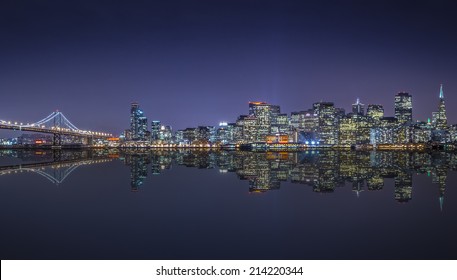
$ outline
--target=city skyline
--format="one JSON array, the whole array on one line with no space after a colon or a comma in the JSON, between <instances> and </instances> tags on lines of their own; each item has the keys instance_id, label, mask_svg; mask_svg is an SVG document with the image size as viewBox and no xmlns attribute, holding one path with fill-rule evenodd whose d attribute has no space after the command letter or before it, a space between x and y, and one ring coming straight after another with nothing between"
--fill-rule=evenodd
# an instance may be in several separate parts
<instances>
[{"instance_id":1,"label":"city skyline","mask_svg":"<svg viewBox=\"0 0 457 280\"><path fill-rule=\"evenodd\" d=\"M438 98L439 104L426 121L414 120L413 97L409 92L398 92L394 97L394 116L386 116L383 104L367 104L367 109L358 97L352 107L352 111L347 112L344 108L338 107L332 102L324 101L312 103L312 107L289 113L281 112L280 105L250 100L248 114L240 114L236 120L220 122L218 126L200 125L183 129L173 130L172 125L164 123L159 120L152 120L150 127L148 117L138 102L132 102L130 112L130 126L118 136L106 133L80 129L71 123L62 113L57 111L36 123L21 123L9 120L0 120L0 128L6 130L27 131L52 134L51 141L47 135L22 135L16 138L1 139L0 145L48 145L52 142L52 146L73 145L135 147L164 147L179 146L233 148L237 147L253 149L302 149L306 147L323 147L377 149L418 149L431 148L435 145L446 145L450 144L449 148L455 147L457 136L457 124L448 124L443 84L440 84Z\"/></svg>"},{"instance_id":2,"label":"city skyline","mask_svg":"<svg viewBox=\"0 0 457 280\"><path fill-rule=\"evenodd\" d=\"M354 112L355 108L354 106L361 106L362 110L366 110L371 106L381 106L383 110L385 117L397 117L396 113L397 115L395 104L396 100L391 97L391 106L386 106L382 103L377 104L365 102L365 104L362 104L363 98L357 97L355 100L356 103L351 105L345 106L340 106L331 100L322 100L313 102L307 105L309 107L303 107L297 110L286 113L284 113L288 115L309 109L312 104L322 102L328 102L333 103L336 107L341 108L347 113ZM439 99L435 97L437 105L429 113L429 115L422 119L415 117L414 111L411 111L410 121L413 122L427 122L427 120L431 120L436 112L435 113L436 109L440 107L444 98L444 89L443 91L444 84L440 84L438 92L437 90ZM210 120L204 123L188 125L188 126L180 128L176 128L173 130L182 130L187 128L205 125L212 126L216 126L221 123L226 123L235 122L236 116L239 116L239 112L235 114L235 118L230 120ZM151 118L150 114L148 114L146 110L141 109L141 116L145 119L146 123L142 124L144 125L146 130L148 129L149 125L147 122L148 117L156 122L162 122L157 118ZM396 95L403 94L408 94L414 100L413 94L405 91L398 91ZM258 103L272 104L268 102L262 101L248 101L247 104L255 103L260 102ZM4 118L4 120L17 121L22 121L25 123L30 122L30 120L13 120L8 118ZM446 112L445 118L449 119L448 115L451 114L452 115L453 110L451 110ZM447 125L457 125L457 122L453 123L451 119L451 121L447 121ZM136 104L135 106L138 107L140 103L135 101L130 103L131 105ZM0 136L4 135L8 136L9 132L5 133L0 130ZM116 131L114 135L120 135L124 132L118 132ZM390 112L388 111L393 111L390 115L385 112ZM174 124L166 124L172 126L170 127L175 127ZM283 106L281 105L274 104L274 106ZM142 103L141 105L142 109L144 106ZM55 110L54 112L59 112L59 110ZM433 102L428 103L433 105ZM125 128L120 129L121 131L125 129ZM446 101L448 98L446 94ZM131 120L130 121L130 125L132 125ZM388 109L392 106L391 110Z\"/></svg>"},{"instance_id":3,"label":"city skyline","mask_svg":"<svg viewBox=\"0 0 457 280\"><path fill-rule=\"evenodd\" d=\"M365 104L385 104L385 115L393 115L393 106L389 106L392 94L404 90L414 96L414 119L426 120L436 107L437 84L445 84L448 104L455 104L457 100L453 92L456 87L457 59L454 51L457 45L453 22L456 6L450 1L412 3L408 1L383 1L379 3L367 3L363 1L312 3L297 1L177 1L163 2L138 1L133 5L113 0L109 6L99 1L64 3L60 1L21 2L7 1L0 3L0 33L5 43L0 46L0 91L3 101L0 117L28 121L40 119L46 114L58 109L64 112L79 126L118 134L129 124L124 115L125 105L135 101L141 104L150 118L161 120L177 129L200 125L213 125L236 118L237 114L244 111L246 102L256 100L280 105L284 112L299 111L314 102L331 101L348 111L357 97ZM450 123L456 123L457 113L449 109L448 118Z\"/></svg>"}]
</instances>

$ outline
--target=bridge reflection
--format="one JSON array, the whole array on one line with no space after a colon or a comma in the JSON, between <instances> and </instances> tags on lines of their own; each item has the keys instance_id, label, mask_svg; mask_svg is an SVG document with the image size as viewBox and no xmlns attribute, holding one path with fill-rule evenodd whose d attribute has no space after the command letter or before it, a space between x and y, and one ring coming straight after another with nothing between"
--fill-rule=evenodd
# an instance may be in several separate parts
<instances>
[{"instance_id":1,"label":"bridge reflection","mask_svg":"<svg viewBox=\"0 0 457 280\"><path fill-rule=\"evenodd\" d=\"M33 171L45 177L55 184L62 183L78 166L109 161L118 157L126 166L130 167L130 187L132 191L140 191L149 174L158 175L176 165L204 169L218 169L220 173L235 173L239 179L247 181L250 193L261 193L280 189L282 181L311 187L313 192L322 193L331 193L344 186L350 186L358 197L363 191L375 191L383 189L386 178L394 181L394 200L404 203L411 200L413 193L413 174L429 176L437 187L440 208L443 204L448 172L457 170L457 157L455 153L437 151L432 153L402 152L364 152L329 150L309 151L294 153L258 153L238 151L203 150L150 150L134 149L114 150L48 151L5 150L0 151L0 157L16 157L26 161L41 161L37 163L28 163L17 165L0 167L0 175L20 171ZM49 170L58 171L58 175L52 174Z\"/></svg>"},{"instance_id":2,"label":"bridge reflection","mask_svg":"<svg viewBox=\"0 0 457 280\"><path fill-rule=\"evenodd\" d=\"M66 150L45 150L41 151L37 150L0 150L0 157L20 158L25 163L0 166L0 176L28 172L34 173L42 176L54 184L59 185L74 171L79 167L85 165L89 165L107 162L113 160L113 157L108 155L104 152L89 150L82 150L76 151Z\"/></svg>"}]
</instances>

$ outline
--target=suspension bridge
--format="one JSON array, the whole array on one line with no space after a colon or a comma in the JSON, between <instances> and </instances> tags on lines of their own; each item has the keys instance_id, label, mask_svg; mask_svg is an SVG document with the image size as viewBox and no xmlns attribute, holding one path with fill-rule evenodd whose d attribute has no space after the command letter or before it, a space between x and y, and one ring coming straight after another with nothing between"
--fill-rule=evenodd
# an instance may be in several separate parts
<instances>
[{"instance_id":1,"label":"suspension bridge","mask_svg":"<svg viewBox=\"0 0 457 280\"><path fill-rule=\"evenodd\" d=\"M27 124L12 121L0 120L0 129L6 129L20 131L26 131L51 134L53 135L53 146L57 147L62 145L62 136L70 136L79 137L86 140L86 145L91 145L94 139L106 139L112 137L112 134L80 129L69 121L62 112L54 111L42 120L32 123L25 123Z\"/></svg>"}]
</instances>

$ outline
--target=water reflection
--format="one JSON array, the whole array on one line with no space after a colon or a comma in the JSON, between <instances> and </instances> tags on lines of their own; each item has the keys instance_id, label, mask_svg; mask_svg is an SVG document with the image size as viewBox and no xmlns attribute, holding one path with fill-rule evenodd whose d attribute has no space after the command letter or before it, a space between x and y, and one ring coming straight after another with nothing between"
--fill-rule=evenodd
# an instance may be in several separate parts
<instances>
[{"instance_id":1,"label":"water reflection","mask_svg":"<svg viewBox=\"0 0 457 280\"><path fill-rule=\"evenodd\" d=\"M46 178L54 184L61 184L78 166L102 163L119 158L125 165L130 167L130 187L132 191L139 191L149 174L158 175L175 165L205 169L218 169L222 173L235 173L239 179L249 181L249 192L258 193L280 189L281 183L286 181L310 186L314 192L330 193L349 183L357 196L364 191L375 191L383 189L386 178L394 179L394 199L399 202L407 202L412 199L413 189L413 174L422 174L432 177L432 183L436 185L441 209L443 205L448 172L457 168L457 158L455 153L444 152L424 153L392 152L364 152L325 150L294 153L279 152L259 153L236 151L181 150L99 150L53 151L1 150L0 154L1 158L20 158L24 163L0 167L0 175L22 172L34 172Z\"/></svg>"},{"instance_id":2,"label":"water reflection","mask_svg":"<svg viewBox=\"0 0 457 280\"><path fill-rule=\"evenodd\" d=\"M41 151L27 150L0 150L0 158L16 158L21 159L22 163L20 164L9 164L0 166L0 176L3 175L16 174L26 172L31 172L42 176L47 179L52 183L58 185L64 182L67 177L80 166L104 163L112 160L117 157L115 153L107 153L107 151L81 150L45 150Z\"/></svg>"},{"instance_id":3,"label":"water reflection","mask_svg":"<svg viewBox=\"0 0 457 280\"><path fill-rule=\"evenodd\" d=\"M156 175L175 164L188 167L205 168L219 168L220 173L233 172L242 180L249 181L249 192L262 192L279 189L282 181L289 181L293 183L311 186L314 192L321 192L330 193L348 183L352 184L352 189L358 197L363 190L374 191L383 189L385 178L394 179L395 190L394 197L398 202L407 202L412 199L413 183L412 174L422 174L432 177L432 182L438 186L439 200L442 208L448 171L457 169L457 158L455 154L446 152L424 153L390 152L361 152L326 150L295 153L265 153L214 151L149 151L127 150L122 153L125 164L131 167L131 187L133 191L137 191L147 177L149 163L151 167L151 173Z\"/></svg>"}]
</instances>

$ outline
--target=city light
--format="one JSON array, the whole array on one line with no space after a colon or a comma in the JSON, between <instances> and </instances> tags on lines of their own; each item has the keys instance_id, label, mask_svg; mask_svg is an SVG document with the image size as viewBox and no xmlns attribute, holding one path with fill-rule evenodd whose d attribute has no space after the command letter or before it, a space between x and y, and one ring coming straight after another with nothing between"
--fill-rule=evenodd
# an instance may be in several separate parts
<instances>
[{"instance_id":1,"label":"city light","mask_svg":"<svg viewBox=\"0 0 457 280\"><path fill-rule=\"evenodd\" d=\"M181 147L196 148L250 149L297 150L312 148L348 148L368 150L377 149L396 149L421 150L435 148L439 146L448 149L455 149L457 141L457 125L448 125L443 87L440 85L438 110L426 121L413 121L413 104L412 94L405 92L399 92L393 98L395 117L384 116L384 107L379 104L368 104L365 112L365 106L358 97L352 105L352 112L346 113L344 109L336 107L333 102L315 102L310 109L288 114L281 113L279 105L274 105L263 102L249 102L249 111L247 115L240 115L235 122L219 122L219 126L199 126L173 131L171 126L163 124L156 120L151 122L151 130L148 129L148 120L138 103L131 103L130 126L116 141L108 141L112 134L104 132L79 129L66 118L62 112L56 111L37 122L24 124L23 122L1 120L1 129L21 130L42 133L54 133L54 145L60 145L63 136L79 136L92 146L104 146L163 148ZM101 139L103 143L93 143L92 139Z\"/></svg>"}]
</instances>

